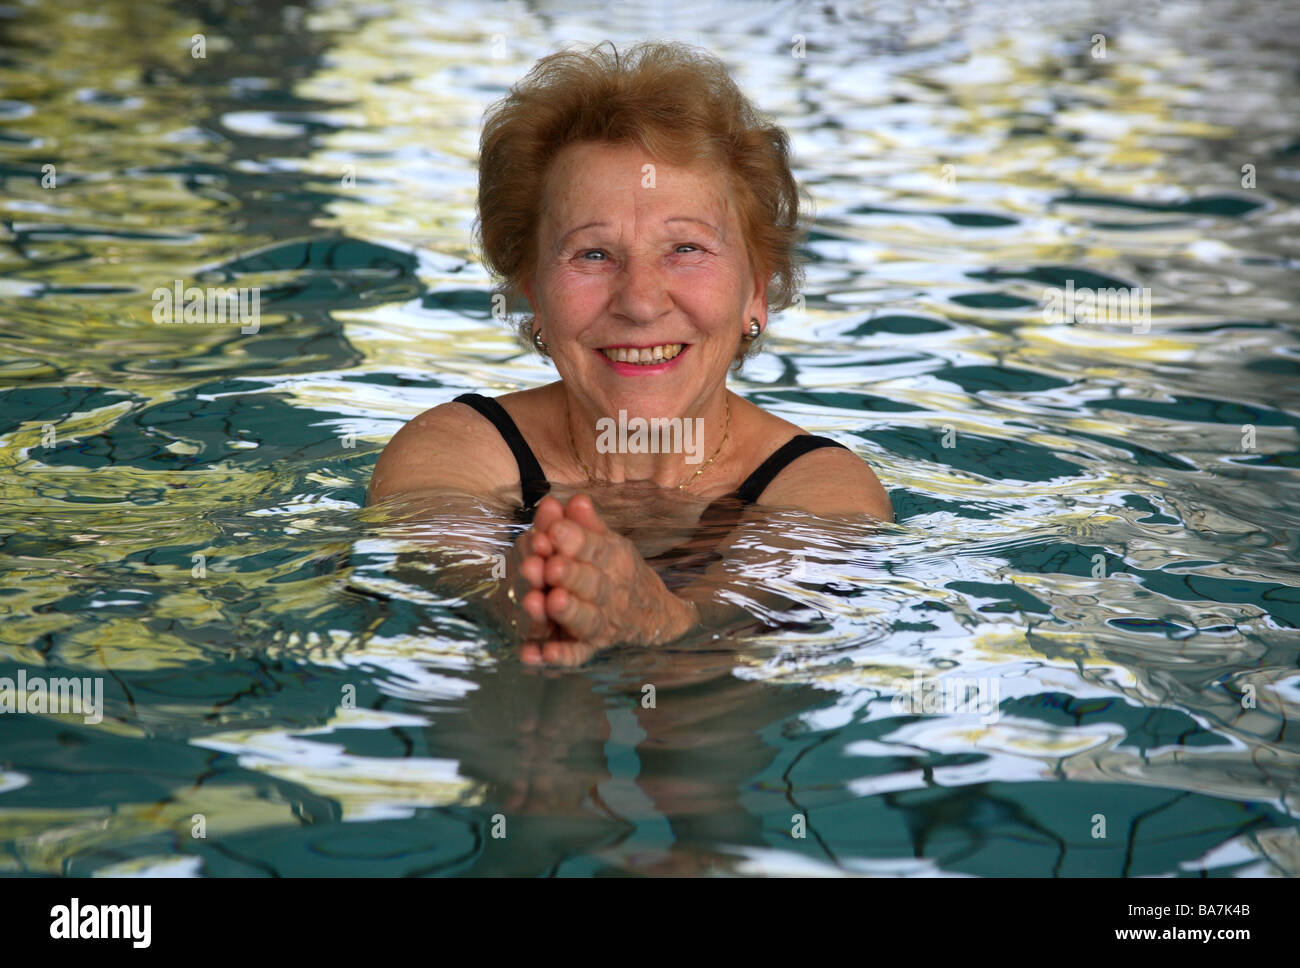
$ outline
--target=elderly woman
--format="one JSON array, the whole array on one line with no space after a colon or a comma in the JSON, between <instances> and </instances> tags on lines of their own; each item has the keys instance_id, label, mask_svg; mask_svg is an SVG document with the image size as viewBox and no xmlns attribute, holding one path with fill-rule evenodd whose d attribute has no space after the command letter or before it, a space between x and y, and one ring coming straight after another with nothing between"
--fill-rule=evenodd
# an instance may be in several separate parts
<instances>
[{"instance_id":1,"label":"elderly woman","mask_svg":"<svg viewBox=\"0 0 1300 968\"><path fill-rule=\"evenodd\" d=\"M684 45L649 43L620 54L603 46L548 55L488 113L479 151L479 235L485 264L501 279L509 306L525 295L535 315L525 318L520 336L555 363L559 381L494 398L466 393L415 418L394 436L375 467L369 499L430 489L486 497L510 487L533 523L512 545L506 576L492 596L493 613L515 636L525 663L574 665L613 644L668 644L695 628L710 609L727 607L701 585L674 590L597 508L601 501L646 500L675 520L715 520L719 508L790 508L817 514L893 520L890 501L867 463L845 447L774 416L726 389L727 369L752 353L772 311L790 306L800 277L794 254L801 232L798 188L790 170L786 133L762 120L716 58ZM637 425L678 431L647 440ZM553 487L573 492L566 502L548 493Z\"/></svg>"}]
</instances>

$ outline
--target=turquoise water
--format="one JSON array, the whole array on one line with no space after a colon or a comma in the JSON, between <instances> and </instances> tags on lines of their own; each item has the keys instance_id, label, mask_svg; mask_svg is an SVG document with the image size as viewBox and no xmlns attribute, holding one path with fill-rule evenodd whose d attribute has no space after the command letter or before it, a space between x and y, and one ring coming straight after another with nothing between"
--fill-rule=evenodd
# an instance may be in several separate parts
<instances>
[{"instance_id":1,"label":"turquoise water","mask_svg":"<svg viewBox=\"0 0 1300 968\"><path fill-rule=\"evenodd\" d=\"M0 715L0 870L10 873L256 875L775 873L938 875L1294 876L1299 874L1300 348L1297 325L1297 14L1273 3L668 5L643 13L565 2L493 7L386 2L228 9L100 0L65 4L11 3L0 11L0 675L93 677L103 682L103 721L43 712ZM518 347L489 311L490 283L469 245L481 111L558 42L653 37L699 42L720 54L756 101L788 127L816 212L804 305L774 319L768 349L729 383L736 393L867 458L891 494L898 524L873 529L784 512L753 540L796 535L807 551L798 565L753 566L745 579L790 605L737 634L692 650L619 650L578 671L534 674L503 651L463 600L428 580L429 550L447 521L362 504L375 457L403 421L468 389L494 395L553 381L554 369ZM155 324L151 292L173 285L261 287L259 328ZM1146 288L1150 326L1048 320L1049 289ZM647 542L660 520L648 513L623 523ZM483 542L503 548L511 528L483 526Z\"/></svg>"}]
</instances>

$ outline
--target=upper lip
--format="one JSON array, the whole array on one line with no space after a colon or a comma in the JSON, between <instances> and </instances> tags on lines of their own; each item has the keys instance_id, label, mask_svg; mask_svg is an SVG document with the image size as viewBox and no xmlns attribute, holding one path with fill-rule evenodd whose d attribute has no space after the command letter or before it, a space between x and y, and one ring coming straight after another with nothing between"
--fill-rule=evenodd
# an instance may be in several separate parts
<instances>
[{"instance_id":1,"label":"upper lip","mask_svg":"<svg viewBox=\"0 0 1300 968\"><path fill-rule=\"evenodd\" d=\"M679 345L683 346L690 345L682 341L674 341L670 340L661 342L649 344L614 344L598 347L598 349L614 349L623 348L650 349L658 346Z\"/></svg>"}]
</instances>

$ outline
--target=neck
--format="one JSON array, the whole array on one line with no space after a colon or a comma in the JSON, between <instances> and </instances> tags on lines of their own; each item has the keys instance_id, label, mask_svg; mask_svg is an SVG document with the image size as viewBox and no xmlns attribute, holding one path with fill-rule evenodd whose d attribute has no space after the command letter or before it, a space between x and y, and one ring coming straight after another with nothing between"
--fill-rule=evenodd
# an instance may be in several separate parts
<instances>
[{"instance_id":1,"label":"neck","mask_svg":"<svg viewBox=\"0 0 1300 968\"><path fill-rule=\"evenodd\" d=\"M566 389L566 448L579 476L609 483L648 481L665 488L690 490L695 482L707 479L714 464L724 455L731 433L732 406L725 388L696 407L679 414L650 413L634 406L615 406L607 413L573 396Z\"/></svg>"}]
</instances>

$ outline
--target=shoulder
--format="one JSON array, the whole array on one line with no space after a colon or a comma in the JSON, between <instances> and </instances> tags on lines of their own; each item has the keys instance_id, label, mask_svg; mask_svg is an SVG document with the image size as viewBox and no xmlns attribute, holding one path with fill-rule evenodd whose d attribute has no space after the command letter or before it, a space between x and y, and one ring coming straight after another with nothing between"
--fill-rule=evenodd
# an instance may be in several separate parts
<instances>
[{"instance_id":1,"label":"shoulder","mask_svg":"<svg viewBox=\"0 0 1300 968\"><path fill-rule=\"evenodd\" d=\"M794 507L820 515L865 513L883 521L892 522L894 518L891 500L868 463L851 451L842 447L822 447L801 455L784 468L762 493L759 502L766 505Z\"/></svg>"},{"instance_id":2,"label":"shoulder","mask_svg":"<svg viewBox=\"0 0 1300 968\"><path fill-rule=\"evenodd\" d=\"M468 404L450 401L429 409L406 423L388 442L373 470L367 500L372 502L393 494L438 487L443 487L476 493L502 486L517 478L514 459L507 445L490 421Z\"/></svg>"}]
</instances>

